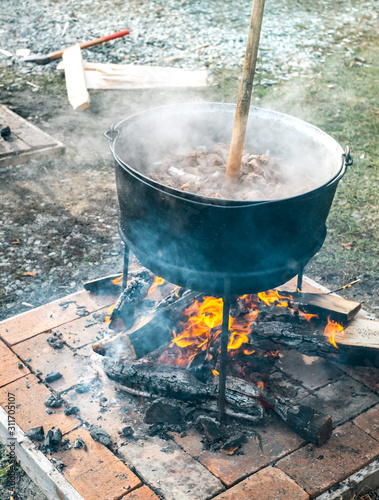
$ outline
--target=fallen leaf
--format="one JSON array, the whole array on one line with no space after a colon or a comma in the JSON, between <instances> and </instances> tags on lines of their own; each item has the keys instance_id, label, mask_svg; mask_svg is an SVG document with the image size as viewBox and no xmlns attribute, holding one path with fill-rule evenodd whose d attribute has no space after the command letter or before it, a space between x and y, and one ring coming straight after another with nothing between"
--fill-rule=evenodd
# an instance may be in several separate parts
<instances>
[{"instance_id":1,"label":"fallen leaf","mask_svg":"<svg viewBox=\"0 0 379 500\"><path fill-rule=\"evenodd\" d=\"M36 271L26 271L28 272L24 272L23 275L24 276L33 276L33 277L37 276L38 272Z\"/></svg>"},{"instance_id":2,"label":"fallen leaf","mask_svg":"<svg viewBox=\"0 0 379 500\"><path fill-rule=\"evenodd\" d=\"M348 243L341 243L341 245L344 249L349 250L351 250L352 249L354 245L353 241L349 241Z\"/></svg>"}]
</instances>

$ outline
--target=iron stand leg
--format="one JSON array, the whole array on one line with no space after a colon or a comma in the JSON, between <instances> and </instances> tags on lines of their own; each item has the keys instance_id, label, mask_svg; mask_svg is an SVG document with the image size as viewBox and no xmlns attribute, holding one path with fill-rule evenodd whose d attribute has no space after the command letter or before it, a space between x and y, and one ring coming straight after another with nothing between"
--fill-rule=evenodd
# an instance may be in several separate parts
<instances>
[{"instance_id":1,"label":"iron stand leg","mask_svg":"<svg viewBox=\"0 0 379 500\"><path fill-rule=\"evenodd\" d=\"M229 337L229 320L230 298L230 284L229 280L225 278L224 286L223 309L223 316L221 338L220 360L219 371L219 383L218 406L218 418L220 423L223 423L225 419L225 403L226 405L225 397L227 369L227 349Z\"/></svg>"},{"instance_id":2,"label":"iron stand leg","mask_svg":"<svg viewBox=\"0 0 379 500\"><path fill-rule=\"evenodd\" d=\"M303 276L304 268L302 267L297 276L297 291L301 292L302 290Z\"/></svg>"},{"instance_id":3,"label":"iron stand leg","mask_svg":"<svg viewBox=\"0 0 379 500\"><path fill-rule=\"evenodd\" d=\"M129 264L129 247L125 244L124 252L123 271L123 275L122 288L125 289L127 285L128 270Z\"/></svg>"}]
</instances>

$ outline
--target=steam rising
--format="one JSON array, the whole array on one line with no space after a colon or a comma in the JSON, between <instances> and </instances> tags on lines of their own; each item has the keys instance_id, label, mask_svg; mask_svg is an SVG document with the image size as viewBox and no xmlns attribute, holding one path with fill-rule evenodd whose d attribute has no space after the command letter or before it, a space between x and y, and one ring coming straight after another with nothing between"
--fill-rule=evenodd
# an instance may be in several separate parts
<instances>
[{"instance_id":1,"label":"steam rising","mask_svg":"<svg viewBox=\"0 0 379 500\"><path fill-rule=\"evenodd\" d=\"M245 153L243 164L247 165L254 155L264 155L268 153L274 159L276 183L269 182L269 189L261 189L259 184L250 183L249 188L233 193L222 191L223 167L214 170L213 175L207 171L207 167L198 162L194 168L182 159L196 152L206 152L213 155L219 143L229 144L232 132L235 110L235 106L226 104L195 103L157 108L134 116L130 122L127 120L119 124L120 136L116 142L115 151L122 163L158 182L178 190L184 186L184 190L218 198L245 200L269 200L287 198L311 191L329 182L341 170L342 156L342 149L333 139L312 125L289 116L257 108L251 108L245 142ZM206 193L199 192L206 178L208 182ZM216 190L216 196L208 191L212 182ZM226 164L227 155L224 151L220 155ZM162 172L168 172L167 176L156 176ZM242 177L249 174L248 167ZM176 176L179 182L173 182Z\"/></svg>"}]
</instances>

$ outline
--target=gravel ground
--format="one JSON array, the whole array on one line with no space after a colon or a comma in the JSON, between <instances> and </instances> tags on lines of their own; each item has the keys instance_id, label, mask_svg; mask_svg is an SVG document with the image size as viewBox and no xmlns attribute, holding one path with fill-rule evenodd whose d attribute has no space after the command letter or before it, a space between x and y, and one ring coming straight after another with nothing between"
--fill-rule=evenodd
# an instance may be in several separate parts
<instances>
[{"instance_id":1,"label":"gravel ground","mask_svg":"<svg viewBox=\"0 0 379 500\"><path fill-rule=\"evenodd\" d=\"M212 72L219 69L241 67L245 49L251 2L190 0L143 1L137 0L24 0L1 1L0 21L0 102L8 105L19 114L66 144L66 154L62 157L34 160L24 165L0 169L0 320L83 288L82 281L121 271L123 247L117 234L116 221L118 212L111 156L102 135L109 125L136 111L164 103L198 100L211 96L211 90L197 91L112 92L91 94L91 106L83 113L75 113L70 108L64 91L50 99L48 88L25 87L23 77L4 85L1 80L11 70L26 75L49 75L55 72L56 63L44 66L24 62L24 58L33 54L45 54L77 42L81 42L128 28L131 35L84 51L83 56L86 61L174 66L190 69L208 68ZM314 74L321 70L325 58L337 45L344 48L347 57L353 58L355 37L378 24L379 4L377 0L332 0L316 2L293 0L267 0L263 23L256 83L266 85ZM20 472L19 500L42 499ZM9 493L0 486L0 499L9 498ZM344 31L355 35L341 36Z\"/></svg>"},{"instance_id":2,"label":"gravel ground","mask_svg":"<svg viewBox=\"0 0 379 500\"><path fill-rule=\"evenodd\" d=\"M47 53L75 43L89 40L128 28L130 36L86 50L83 55L86 60L99 62L151 64L167 64L191 69L208 67L220 68L240 66L245 50L251 6L251 2L216 0L212 1L174 0L159 1L117 0L72 0L68 1L28 0L22 3L16 0L2 2L0 41L0 49L10 52L2 52L3 62L21 61L26 54ZM333 50L336 34L341 27L355 26L359 31L369 25L376 26L379 7L377 1L344 0L312 2L307 0L277 1L267 0L265 10L260 45L260 59L258 71L271 73L276 79L287 79L308 73L323 63L326 54ZM345 38L338 41L350 54L354 52L353 39ZM38 67L27 65L23 71L51 71L51 67ZM169 59L186 55L175 61Z\"/></svg>"}]
</instances>

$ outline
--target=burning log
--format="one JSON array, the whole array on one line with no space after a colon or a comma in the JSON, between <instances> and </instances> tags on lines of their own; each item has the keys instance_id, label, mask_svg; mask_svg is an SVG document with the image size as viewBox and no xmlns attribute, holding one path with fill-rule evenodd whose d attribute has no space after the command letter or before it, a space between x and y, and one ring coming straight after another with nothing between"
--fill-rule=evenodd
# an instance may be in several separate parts
<instances>
[{"instance_id":1,"label":"burning log","mask_svg":"<svg viewBox=\"0 0 379 500\"><path fill-rule=\"evenodd\" d=\"M332 295L319 293L306 293L296 292L291 294L292 300L293 300L292 304L304 312L312 314L318 314L322 320L330 316L335 320L345 324L354 318L361 308L361 303L344 299L344 298Z\"/></svg>"},{"instance_id":2,"label":"burning log","mask_svg":"<svg viewBox=\"0 0 379 500\"><path fill-rule=\"evenodd\" d=\"M120 319L126 328L130 328L133 324L135 316L135 312L136 306L140 304L147 294L147 293L153 282L153 275L149 271L145 270L140 273L139 276L132 278L128 285L122 292L115 305L111 315L110 328L115 328L118 323L119 325Z\"/></svg>"},{"instance_id":3,"label":"burning log","mask_svg":"<svg viewBox=\"0 0 379 500\"><path fill-rule=\"evenodd\" d=\"M138 394L142 391L145 396L156 397L169 397L183 401L199 404L203 408L215 409L217 407L210 404L216 400L218 395L218 386L217 379L212 383L206 385L201 383L187 371L179 367L168 365L160 365L150 361L146 362L122 360L120 359L115 361L107 358L104 362L104 370L108 377ZM259 400L243 394L239 394L229 387L227 382L226 402L234 411L235 415L247 415L250 420L260 420L264 414ZM256 395L260 394L256 388Z\"/></svg>"},{"instance_id":4,"label":"burning log","mask_svg":"<svg viewBox=\"0 0 379 500\"><path fill-rule=\"evenodd\" d=\"M104 356L126 356L131 358L138 359L146 355L171 341L173 334L173 328L182 310L188 306L197 296L197 292L187 291L181 289L173 291L163 299L152 303L144 312L144 316L136 319L132 327L126 332L122 332L106 340L104 340L93 345L93 350L97 353ZM132 300L128 301L128 313L131 313L130 309ZM133 320L136 313L137 311L133 311Z\"/></svg>"},{"instance_id":5,"label":"burning log","mask_svg":"<svg viewBox=\"0 0 379 500\"><path fill-rule=\"evenodd\" d=\"M265 407L272 408L281 418L290 427L300 436L306 440L318 446L322 444L331 436L332 430L332 418L324 413L313 409L302 404L298 403L293 404L280 398L276 395L271 394L263 387L259 390L253 385L245 380L229 377L227 384L229 390L234 391L238 394L242 394L250 398L258 398Z\"/></svg>"},{"instance_id":6,"label":"burning log","mask_svg":"<svg viewBox=\"0 0 379 500\"><path fill-rule=\"evenodd\" d=\"M85 282L83 284L84 289L90 292L95 293L120 293L120 287L117 283L122 276L121 274L114 274L104 277Z\"/></svg>"},{"instance_id":7,"label":"burning log","mask_svg":"<svg viewBox=\"0 0 379 500\"><path fill-rule=\"evenodd\" d=\"M112 361L107 359L103 368L108 377L133 390L143 391L144 395L163 397L169 397L188 402L197 403L203 407L217 398L218 392L217 378L213 383L205 385L200 382L187 371L175 366L154 364L154 362L137 362L122 360ZM228 377L226 381L226 402L229 408L237 410L233 415L244 418L244 416L253 417L257 420L263 416L263 407L271 408L298 434L305 439L317 445L321 445L330 437L332 430L332 420L330 416L299 403L292 404L275 396L247 381L233 377Z\"/></svg>"}]
</instances>

